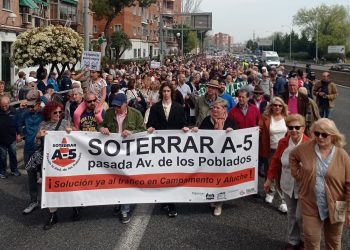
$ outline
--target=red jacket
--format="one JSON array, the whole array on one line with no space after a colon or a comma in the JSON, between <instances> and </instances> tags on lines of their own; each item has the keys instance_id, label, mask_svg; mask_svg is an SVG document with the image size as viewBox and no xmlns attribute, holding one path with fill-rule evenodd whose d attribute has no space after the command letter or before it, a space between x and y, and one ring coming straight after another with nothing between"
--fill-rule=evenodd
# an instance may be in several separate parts
<instances>
[{"instance_id":1,"label":"red jacket","mask_svg":"<svg viewBox=\"0 0 350 250\"><path fill-rule=\"evenodd\" d=\"M282 170L281 157L287 147L289 142L290 136L287 136L279 140L277 148L271 160L271 162L268 171L267 178L271 180L276 180L279 182ZM302 143L308 140L310 139L304 134L303 133Z\"/></svg>"},{"instance_id":2,"label":"red jacket","mask_svg":"<svg viewBox=\"0 0 350 250\"><path fill-rule=\"evenodd\" d=\"M258 126L258 124L260 116L260 112L258 108L254 105L250 104L248 104L248 108L247 113L245 116L239 107L239 105L237 105L229 111L228 117L232 119L236 124L238 129L242 129L247 128L254 127Z\"/></svg>"}]
</instances>

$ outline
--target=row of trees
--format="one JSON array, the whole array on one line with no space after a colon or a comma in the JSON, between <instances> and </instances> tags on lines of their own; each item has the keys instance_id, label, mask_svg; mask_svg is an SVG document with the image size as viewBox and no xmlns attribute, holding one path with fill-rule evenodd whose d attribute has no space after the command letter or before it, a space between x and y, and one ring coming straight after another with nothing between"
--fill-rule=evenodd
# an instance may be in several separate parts
<instances>
[{"instance_id":1,"label":"row of trees","mask_svg":"<svg viewBox=\"0 0 350 250\"><path fill-rule=\"evenodd\" d=\"M323 4L319 6L308 10L304 9L299 10L293 17L293 25L300 27L301 31L299 35L292 30L289 34L284 34L280 32L275 32L268 38L274 41L274 46L275 50L281 53L288 53L289 49L290 37L291 39L293 53L300 52L306 52L310 58L314 58L316 53L316 40L318 43L318 57L327 56L328 45L345 45L347 54L350 55L350 12L345 6L339 5L328 6ZM247 43L247 48L254 50L258 47L258 44L253 42L251 39ZM263 50L271 50L273 47L264 47Z\"/></svg>"}]
</instances>

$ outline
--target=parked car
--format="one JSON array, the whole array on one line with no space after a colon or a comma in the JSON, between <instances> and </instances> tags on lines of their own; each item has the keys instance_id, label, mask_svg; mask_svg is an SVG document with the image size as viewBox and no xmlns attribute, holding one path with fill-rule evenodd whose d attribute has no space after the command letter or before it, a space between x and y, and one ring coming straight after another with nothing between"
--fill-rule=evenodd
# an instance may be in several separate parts
<instances>
[{"instance_id":1,"label":"parked car","mask_svg":"<svg viewBox=\"0 0 350 250\"><path fill-rule=\"evenodd\" d=\"M337 71L350 72L350 64L338 63L336 64L334 64L330 69L330 70Z\"/></svg>"},{"instance_id":2,"label":"parked car","mask_svg":"<svg viewBox=\"0 0 350 250\"><path fill-rule=\"evenodd\" d=\"M285 63L285 57L279 57L280 61L280 63Z\"/></svg>"}]
</instances>

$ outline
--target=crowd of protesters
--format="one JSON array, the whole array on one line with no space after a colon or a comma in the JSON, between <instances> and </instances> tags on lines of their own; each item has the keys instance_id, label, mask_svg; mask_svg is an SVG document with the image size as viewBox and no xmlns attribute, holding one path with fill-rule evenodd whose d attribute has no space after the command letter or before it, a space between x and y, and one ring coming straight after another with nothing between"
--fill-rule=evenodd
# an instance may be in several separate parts
<instances>
[{"instance_id":1,"label":"crowd of protesters","mask_svg":"<svg viewBox=\"0 0 350 250\"><path fill-rule=\"evenodd\" d=\"M343 148L345 140L332 121L328 119L338 94L336 86L330 79L329 72L323 72L321 80L315 81L309 74L295 69L287 73L283 66L271 67L240 62L227 56L221 57L209 57L201 56L186 62L179 58L166 60L160 68L150 68L149 64L106 65L100 70L65 71L58 83L55 72L48 72L43 67L27 76L23 72L19 72L17 80L13 87L12 97L4 92L4 83L0 81L0 98L1 103L0 118L0 178L6 178L6 155L9 154L11 175L20 176L15 155L16 143L24 139L24 161L28 176L30 203L22 212L27 215L39 206L38 183L41 168L35 166L40 165L42 145L46 132L50 130L81 131L96 131L105 134L118 133L125 137L133 133L144 131L152 133L156 130L170 130L197 131L201 129L231 130L260 126L259 163L259 176L265 179L264 188L266 192L265 201L271 205L276 193L280 203L278 210L288 214L288 243L285 249L318 249L323 224L326 244L329 249L339 249L343 223L350 227L350 160ZM116 213L120 213L121 223L129 223L131 216L130 205L124 204L114 209ZM49 208L50 215L43 228L50 229L58 220L56 208ZM177 217L176 204L163 204L162 207L169 217ZM348 207L343 216L336 214L338 201L347 202ZM212 203L213 215L221 216L223 203ZM21 101L18 111L8 106L10 98ZM73 208L73 220L80 219L80 210ZM57 91L67 91L64 98Z\"/></svg>"}]
</instances>

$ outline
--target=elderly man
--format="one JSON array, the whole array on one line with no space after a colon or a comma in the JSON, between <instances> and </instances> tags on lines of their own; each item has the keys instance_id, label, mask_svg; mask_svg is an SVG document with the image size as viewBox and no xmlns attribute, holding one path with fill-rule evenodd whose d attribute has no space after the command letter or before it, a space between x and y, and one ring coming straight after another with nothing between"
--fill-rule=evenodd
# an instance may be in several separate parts
<instances>
[{"instance_id":1,"label":"elderly man","mask_svg":"<svg viewBox=\"0 0 350 250\"><path fill-rule=\"evenodd\" d=\"M288 113L291 114L299 113L301 115L305 117L306 125L304 133L307 135L310 135L310 130L311 126L315 121L319 119L319 111L318 109L316 110L317 107L313 106L310 102L308 96L301 93L298 93L298 82L297 78L293 77L289 79L288 84L288 91L282 92L281 97L288 106Z\"/></svg>"},{"instance_id":2,"label":"elderly man","mask_svg":"<svg viewBox=\"0 0 350 250\"><path fill-rule=\"evenodd\" d=\"M10 106L10 99L6 96L2 96L0 99L0 178L3 179L7 177L6 173L7 159L7 153L9 154L11 174L15 176L19 176L21 175L17 167L16 144L16 140L19 140L18 131L16 128L16 122L15 120L16 116L16 112L14 108Z\"/></svg>"},{"instance_id":3,"label":"elderly man","mask_svg":"<svg viewBox=\"0 0 350 250\"><path fill-rule=\"evenodd\" d=\"M113 107L108 109L99 132L103 134L108 135L111 133L117 133L125 138L134 133L145 131L144 120L142 114L137 110L127 105L127 96L123 93L118 93L114 98L112 102ZM130 223L130 204L121 204L121 215L120 219L122 224Z\"/></svg>"},{"instance_id":4,"label":"elderly man","mask_svg":"<svg viewBox=\"0 0 350 250\"><path fill-rule=\"evenodd\" d=\"M335 100L338 94L336 86L329 78L329 72L323 72L321 81L316 82L316 83L313 89L313 95L316 96L316 102L318 106L320 112L320 116L323 117L328 118L330 114L330 110L335 107Z\"/></svg>"},{"instance_id":5,"label":"elderly man","mask_svg":"<svg viewBox=\"0 0 350 250\"><path fill-rule=\"evenodd\" d=\"M83 90L80 88L74 88L70 91L70 96L71 94L73 100L74 101L70 102L69 111L69 121L72 121L73 119L74 113L77 108L83 101Z\"/></svg>"},{"instance_id":6,"label":"elderly man","mask_svg":"<svg viewBox=\"0 0 350 250\"><path fill-rule=\"evenodd\" d=\"M248 93L246 89L242 89L238 90L238 103L235 107L231 109L228 115L236 124L238 128L238 129L242 129L252 127L258 126L258 122L260 117L260 112L256 105L252 104L249 103L249 91Z\"/></svg>"},{"instance_id":7,"label":"elderly man","mask_svg":"<svg viewBox=\"0 0 350 250\"><path fill-rule=\"evenodd\" d=\"M196 126L199 127L199 126L204 119L205 118L211 114L212 107L215 101L219 99L223 99L218 96L219 92L220 86L217 80L211 80L207 85L207 93L203 96L199 97L196 101L195 109L196 121Z\"/></svg>"}]
</instances>

